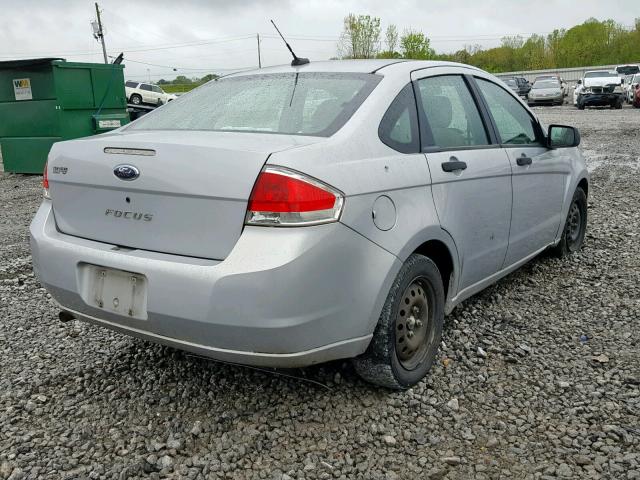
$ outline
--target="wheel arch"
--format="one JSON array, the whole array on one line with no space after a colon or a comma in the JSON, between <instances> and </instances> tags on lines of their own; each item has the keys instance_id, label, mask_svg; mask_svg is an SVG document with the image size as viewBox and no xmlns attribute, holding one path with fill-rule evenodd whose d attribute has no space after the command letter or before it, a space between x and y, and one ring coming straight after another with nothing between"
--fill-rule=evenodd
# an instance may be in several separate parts
<instances>
[{"instance_id":1,"label":"wheel arch","mask_svg":"<svg viewBox=\"0 0 640 480\"><path fill-rule=\"evenodd\" d=\"M589 180L585 177L584 177L578 182L577 186L578 188L582 188L585 193L588 199Z\"/></svg>"},{"instance_id":2,"label":"wheel arch","mask_svg":"<svg viewBox=\"0 0 640 480\"><path fill-rule=\"evenodd\" d=\"M431 228L421 232L414 236L407 245L400 253L399 257L402 262L406 261L409 256L414 253L420 254L426 256L434 261L440 272L443 281L446 303L456 295L460 264L458 252L455 242L448 232L438 226L437 228Z\"/></svg>"}]
</instances>

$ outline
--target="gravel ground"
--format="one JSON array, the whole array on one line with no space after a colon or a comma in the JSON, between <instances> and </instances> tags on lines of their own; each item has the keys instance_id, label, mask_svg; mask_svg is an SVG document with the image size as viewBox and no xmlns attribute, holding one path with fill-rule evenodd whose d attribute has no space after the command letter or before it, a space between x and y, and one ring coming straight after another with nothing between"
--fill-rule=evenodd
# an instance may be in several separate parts
<instances>
[{"instance_id":1,"label":"gravel ground","mask_svg":"<svg viewBox=\"0 0 640 480\"><path fill-rule=\"evenodd\" d=\"M589 201L590 220L585 249L564 261L544 255L464 304L447 317L439 361L425 381L406 393L392 393L364 384L345 361L293 372L270 372L216 363L76 322L60 324L55 306L33 276L26 228L40 201L39 178L4 174L0 178L0 479L49 478L363 478L533 479L570 478L640 479L640 274L640 178L640 109L578 111L568 106L536 109L545 122L578 125L583 135L583 149L593 170Z\"/></svg>"}]
</instances>

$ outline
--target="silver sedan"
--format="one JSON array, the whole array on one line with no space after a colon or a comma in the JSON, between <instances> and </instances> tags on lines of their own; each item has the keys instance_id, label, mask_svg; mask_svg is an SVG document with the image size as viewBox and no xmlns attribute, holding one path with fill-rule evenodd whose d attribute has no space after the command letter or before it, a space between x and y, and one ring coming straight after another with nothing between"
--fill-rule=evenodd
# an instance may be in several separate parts
<instances>
[{"instance_id":1,"label":"silver sedan","mask_svg":"<svg viewBox=\"0 0 640 480\"><path fill-rule=\"evenodd\" d=\"M532 86L532 88L528 96L528 101L529 105L562 105L564 101L564 94L562 86L558 81L551 79L543 79L541 80L536 80Z\"/></svg>"},{"instance_id":2,"label":"silver sedan","mask_svg":"<svg viewBox=\"0 0 640 480\"><path fill-rule=\"evenodd\" d=\"M580 134L573 127L552 125L547 131L516 94L492 75L471 66L441 62L375 60L319 62L240 73L215 80L112 133L54 144L44 174L44 200L30 227L34 267L42 283L60 305L62 321L76 318L128 334L226 361L262 366L297 367L343 358L354 358L355 369L369 382L401 390L421 381L436 358L446 312L549 248L563 256L582 248L587 222L588 173L578 148Z\"/></svg>"}]
</instances>

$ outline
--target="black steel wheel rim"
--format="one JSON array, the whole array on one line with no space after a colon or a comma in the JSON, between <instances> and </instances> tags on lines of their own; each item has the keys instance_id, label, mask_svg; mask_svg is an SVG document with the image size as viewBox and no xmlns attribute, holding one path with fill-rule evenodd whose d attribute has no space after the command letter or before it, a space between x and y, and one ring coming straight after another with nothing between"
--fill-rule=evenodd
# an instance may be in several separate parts
<instances>
[{"instance_id":1,"label":"black steel wheel rim","mask_svg":"<svg viewBox=\"0 0 640 480\"><path fill-rule=\"evenodd\" d=\"M579 240L581 234L582 226L582 214L578 205L577 202L573 202L570 208L567 223L567 237L568 243L572 246L576 244Z\"/></svg>"},{"instance_id":2,"label":"black steel wheel rim","mask_svg":"<svg viewBox=\"0 0 640 480\"><path fill-rule=\"evenodd\" d=\"M411 282L402 295L397 309L395 321L395 339L396 355L401 366L407 370L413 370L421 364L427 355L430 347L433 342L432 314L433 310L425 279L418 277Z\"/></svg>"}]
</instances>

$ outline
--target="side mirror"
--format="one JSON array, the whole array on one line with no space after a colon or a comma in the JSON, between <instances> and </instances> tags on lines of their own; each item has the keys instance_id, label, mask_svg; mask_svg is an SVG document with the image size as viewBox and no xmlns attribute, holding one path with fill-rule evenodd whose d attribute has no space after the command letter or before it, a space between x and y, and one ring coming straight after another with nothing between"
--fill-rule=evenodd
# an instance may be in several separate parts
<instances>
[{"instance_id":1,"label":"side mirror","mask_svg":"<svg viewBox=\"0 0 640 480\"><path fill-rule=\"evenodd\" d=\"M547 146L552 149L559 148L564 148L577 147L580 143L581 140L579 131L575 128L570 126L552 125L548 127Z\"/></svg>"}]
</instances>

